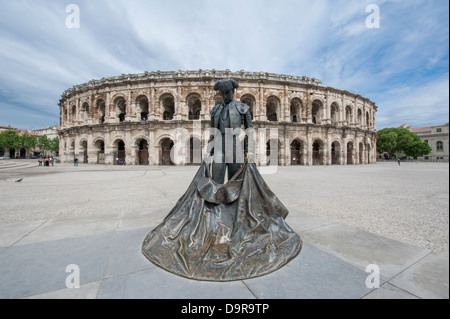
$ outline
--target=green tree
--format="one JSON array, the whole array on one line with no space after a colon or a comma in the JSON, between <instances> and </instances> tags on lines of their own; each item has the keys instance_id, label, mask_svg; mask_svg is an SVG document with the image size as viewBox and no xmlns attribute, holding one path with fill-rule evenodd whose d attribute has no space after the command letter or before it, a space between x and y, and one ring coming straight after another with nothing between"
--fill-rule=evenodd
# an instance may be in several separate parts
<instances>
[{"instance_id":1,"label":"green tree","mask_svg":"<svg viewBox=\"0 0 450 319\"><path fill-rule=\"evenodd\" d=\"M24 133L19 138L18 145L19 143L19 148L32 149L36 148L37 142L35 138L35 137L28 135L30 134Z\"/></svg>"},{"instance_id":2,"label":"green tree","mask_svg":"<svg viewBox=\"0 0 450 319\"><path fill-rule=\"evenodd\" d=\"M12 130L7 130L0 133L0 146L5 147L9 149L13 149L21 147L20 146L20 138L16 131Z\"/></svg>"},{"instance_id":3,"label":"green tree","mask_svg":"<svg viewBox=\"0 0 450 319\"><path fill-rule=\"evenodd\" d=\"M414 156L412 157L422 156L428 154L431 150L427 143L420 140L418 136L404 128L386 128L377 132L377 152L382 153L387 152L391 158L395 153L402 152L407 156Z\"/></svg>"},{"instance_id":4,"label":"green tree","mask_svg":"<svg viewBox=\"0 0 450 319\"><path fill-rule=\"evenodd\" d=\"M45 134L38 139L38 143L37 144L40 150L44 150L45 151L50 149L50 140Z\"/></svg>"},{"instance_id":5,"label":"green tree","mask_svg":"<svg viewBox=\"0 0 450 319\"><path fill-rule=\"evenodd\" d=\"M60 138L56 137L52 139L51 138L49 145L49 149L53 151L58 151L59 149L59 139Z\"/></svg>"}]
</instances>

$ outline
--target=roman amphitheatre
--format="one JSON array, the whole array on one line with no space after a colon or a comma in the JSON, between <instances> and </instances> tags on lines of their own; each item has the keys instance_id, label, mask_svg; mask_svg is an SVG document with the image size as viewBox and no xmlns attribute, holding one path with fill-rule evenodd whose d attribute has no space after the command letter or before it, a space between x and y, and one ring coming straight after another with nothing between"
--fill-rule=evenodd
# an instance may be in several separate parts
<instances>
[{"instance_id":1,"label":"roman amphitheatre","mask_svg":"<svg viewBox=\"0 0 450 319\"><path fill-rule=\"evenodd\" d=\"M182 165L200 163L209 136L202 133L208 130L210 123L210 111L216 104L223 103L220 94L213 89L214 83L221 78L234 78L240 83L233 98L249 105L256 134L256 164L267 165L267 157L276 150L278 165L355 165L376 163L376 104L367 98L345 90L324 86L320 80L307 77L258 72L219 70L197 70L193 71L162 71L123 75L95 80L72 87L63 92L60 102L60 154L62 162L72 162L76 156L81 163L120 165ZM183 163L174 162L170 153L176 143L173 132L183 129L187 155ZM264 160L259 154L265 154Z\"/></svg>"}]
</instances>

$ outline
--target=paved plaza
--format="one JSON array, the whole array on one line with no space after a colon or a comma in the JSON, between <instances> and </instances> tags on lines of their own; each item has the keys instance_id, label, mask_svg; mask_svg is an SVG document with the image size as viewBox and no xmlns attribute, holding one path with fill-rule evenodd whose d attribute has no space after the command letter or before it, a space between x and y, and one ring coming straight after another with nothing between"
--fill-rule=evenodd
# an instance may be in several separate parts
<instances>
[{"instance_id":1,"label":"paved plaza","mask_svg":"<svg viewBox=\"0 0 450 319\"><path fill-rule=\"evenodd\" d=\"M383 163L353 166L301 166L279 167L275 174L262 175L268 185L290 211L286 221L303 238L302 252L284 268L265 276L234 282L206 282L187 279L168 273L149 262L141 253L141 244L146 234L162 221L186 190L197 170L197 166L173 167L84 165L57 164L53 167L39 167L35 160L9 160L0 162L0 298L134 298L219 299L367 298L449 298L449 163ZM80 287L69 289L73 278L79 271ZM379 288L374 287L375 270L379 270Z\"/></svg>"}]
</instances>

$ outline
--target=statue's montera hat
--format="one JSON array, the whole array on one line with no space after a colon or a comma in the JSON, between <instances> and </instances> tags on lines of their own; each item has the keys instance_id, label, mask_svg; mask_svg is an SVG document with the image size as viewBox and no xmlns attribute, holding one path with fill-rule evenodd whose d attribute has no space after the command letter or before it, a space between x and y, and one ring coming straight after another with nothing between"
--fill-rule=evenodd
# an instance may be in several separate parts
<instances>
[{"instance_id":1,"label":"statue's montera hat","mask_svg":"<svg viewBox=\"0 0 450 319\"><path fill-rule=\"evenodd\" d=\"M233 79L228 79L230 78L226 79L222 79L216 82L214 86L214 90L224 92L231 90L233 90L239 87L239 85L237 81Z\"/></svg>"}]
</instances>

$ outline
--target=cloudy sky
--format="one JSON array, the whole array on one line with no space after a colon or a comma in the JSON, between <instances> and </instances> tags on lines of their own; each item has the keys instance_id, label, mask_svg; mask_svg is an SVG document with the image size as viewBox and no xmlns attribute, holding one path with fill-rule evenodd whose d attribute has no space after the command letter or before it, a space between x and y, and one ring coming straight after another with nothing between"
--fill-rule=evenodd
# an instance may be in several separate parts
<instances>
[{"instance_id":1,"label":"cloudy sky","mask_svg":"<svg viewBox=\"0 0 450 319\"><path fill-rule=\"evenodd\" d=\"M75 85L109 76L150 71L192 70L203 69L260 71L318 78L325 85L359 94L375 102L378 107L376 128L395 127L405 123L415 127L441 125L449 121L449 2L445 0L268 0L126 0L43 0L39 1L0 0L0 126L9 125L19 128L35 129L59 124L59 109L57 105L63 91ZM66 10L72 3L79 8L79 28L70 28L74 11ZM367 28L376 21L376 11L366 10L372 3L379 8L379 28Z\"/></svg>"}]
</instances>

